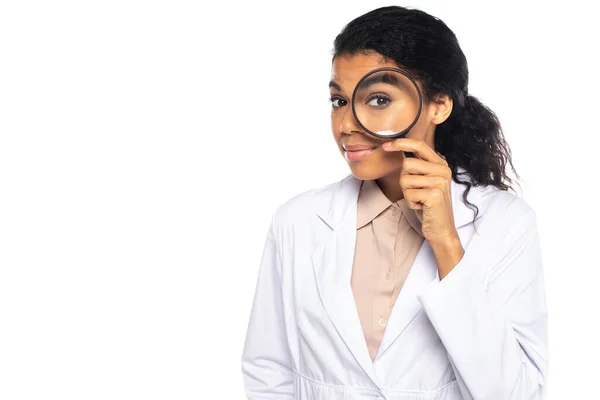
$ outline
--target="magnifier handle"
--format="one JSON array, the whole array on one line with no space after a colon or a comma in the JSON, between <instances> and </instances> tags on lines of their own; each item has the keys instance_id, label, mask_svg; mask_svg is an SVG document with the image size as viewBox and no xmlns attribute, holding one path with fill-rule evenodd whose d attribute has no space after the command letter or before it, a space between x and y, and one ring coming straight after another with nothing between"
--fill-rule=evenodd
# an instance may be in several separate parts
<instances>
[{"instance_id":1,"label":"magnifier handle","mask_svg":"<svg viewBox=\"0 0 600 400\"><path fill-rule=\"evenodd\" d=\"M415 158L414 153L412 152L406 152L405 150L404 154L406 158Z\"/></svg>"}]
</instances>

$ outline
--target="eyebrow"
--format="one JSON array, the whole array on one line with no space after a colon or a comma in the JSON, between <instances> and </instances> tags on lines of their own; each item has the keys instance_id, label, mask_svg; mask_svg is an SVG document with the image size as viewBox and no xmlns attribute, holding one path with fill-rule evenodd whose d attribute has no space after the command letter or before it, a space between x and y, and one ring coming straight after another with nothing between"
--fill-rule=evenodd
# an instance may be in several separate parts
<instances>
[{"instance_id":1,"label":"eyebrow","mask_svg":"<svg viewBox=\"0 0 600 400\"><path fill-rule=\"evenodd\" d=\"M398 79L395 73L388 72L377 74L375 76L371 76L362 82L362 87L366 88L375 84L380 83L388 83L400 89L407 89L403 81ZM334 81L332 79L329 83L329 88L333 87L334 88L339 91L342 91L341 86Z\"/></svg>"},{"instance_id":2,"label":"eyebrow","mask_svg":"<svg viewBox=\"0 0 600 400\"><path fill-rule=\"evenodd\" d=\"M405 84L403 80L398 78L398 76L394 73L389 72L381 73L374 75L376 76L371 76L363 81L361 85L364 89L378 83L387 83L392 85L400 89L408 89Z\"/></svg>"},{"instance_id":3,"label":"eyebrow","mask_svg":"<svg viewBox=\"0 0 600 400\"><path fill-rule=\"evenodd\" d=\"M339 84L338 84L332 80L329 83L329 88L333 87L334 88L339 91L343 91L342 90Z\"/></svg>"}]
</instances>

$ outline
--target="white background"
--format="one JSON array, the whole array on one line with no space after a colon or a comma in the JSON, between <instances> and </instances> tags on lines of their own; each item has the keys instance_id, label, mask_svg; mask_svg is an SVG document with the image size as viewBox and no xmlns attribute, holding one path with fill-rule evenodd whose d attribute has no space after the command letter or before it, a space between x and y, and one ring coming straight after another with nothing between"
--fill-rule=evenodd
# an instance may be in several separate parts
<instances>
[{"instance_id":1,"label":"white background","mask_svg":"<svg viewBox=\"0 0 600 400\"><path fill-rule=\"evenodd\" d=\"M390 2L366 1L273 2L107 1L3 1L0 6L0 399L243 399L240 358L262 250L270 218L277 206L297 193L341 179L350 171L336 148L330 132L328 90L333 39L345 24L359 15ZM523 197L537 211L545 265L550 324L550 400L592 398L597 391L600 351L599 305L598 104L597 24L589 2L512 2L416 1L401 4L419 8L444 20L456 33L470 65L470 92L498 113L513 153L515 166L523 178Z\"/></svg>"}]
</instances>

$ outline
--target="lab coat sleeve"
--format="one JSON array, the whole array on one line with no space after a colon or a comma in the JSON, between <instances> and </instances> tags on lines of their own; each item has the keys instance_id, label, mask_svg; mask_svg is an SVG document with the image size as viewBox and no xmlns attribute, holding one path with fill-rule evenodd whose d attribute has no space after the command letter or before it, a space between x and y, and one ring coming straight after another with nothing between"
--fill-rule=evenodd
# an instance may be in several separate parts
<instances>
[{"instance_id":1,"label":"lab coat sleeve","mask_svg":"<svg viewBox=\"0 0 600 400\"><path fill-rule=\"evenodd\" d=\"M272 220L263 250L253 302L250 315L242 357L242 368L244 385L247 398L251 400L286 399L293 399L293 375L286 337L282 301L282 266L276 237L274 220Z\"/></svg>"},{"instance_id":2,"label":"lab coat sleeve","mask_svg":"<svg viewBox=\"0 0 600 400\"><path fill-rule=\"evenodd\" d=\"M513 223L504 237L496 243L499 253L471 251L467 248L461 260L441 281L437 279L426 286L418 297L429 319L446 349L460 389L465 399L507 400L511 399L526 400L545 398L548 363L547 338L547 314L540 245L535 212L530 208L526 215ZM486 274L476 274L475 270L481 271L482 266Z\"/></svg>"}]
</instances>

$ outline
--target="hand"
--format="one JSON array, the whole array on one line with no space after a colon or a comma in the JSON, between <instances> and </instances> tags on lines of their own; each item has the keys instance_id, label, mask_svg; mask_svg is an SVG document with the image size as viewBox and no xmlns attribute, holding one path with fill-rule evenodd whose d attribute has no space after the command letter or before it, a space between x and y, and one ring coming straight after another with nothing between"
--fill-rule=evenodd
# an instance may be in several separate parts
<instances>
[{"instance_id":1,"label":"hand","mask_svg":"<svg viewBox=\"0 0 600 400\"><path fill-rule=\"evenodd\" d=\"M458 234L455 227L452 204L451 189L452 172L448 165L447 161L422 140L410 138L400 138L386 143L381 147L387 151L409 151L414 153L414 158L402 157L402 169L399 182L408 205L411 209L422 210L422 228L423 236L433 245L446 245L458 239Z\"/></svg>"}]
</instances>

